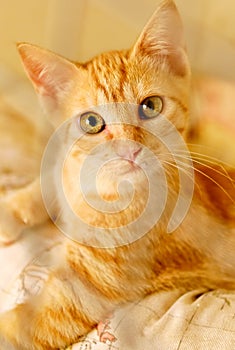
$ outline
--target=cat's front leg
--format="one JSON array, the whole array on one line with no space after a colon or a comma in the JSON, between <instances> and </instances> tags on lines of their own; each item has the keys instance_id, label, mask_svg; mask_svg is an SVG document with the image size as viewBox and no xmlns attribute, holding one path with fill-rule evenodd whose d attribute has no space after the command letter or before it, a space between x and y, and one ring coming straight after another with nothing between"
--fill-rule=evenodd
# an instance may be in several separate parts
<instances>
[{"instance_id":1,"label":"cat's front leg","mask_svg":"<svg viewBox=\"0 0 235 350\"><path fill-rule=\"evenodd\" d=\"M43 203L40 187L40 181L38 177L37 179L30 184L25 187L13 191L7 195L0 198L0 243L5 244L9 244L15 241L21 234L24 229L28 228L41 223L45 221L48 216Z\"/></svg>"}]
</instances>

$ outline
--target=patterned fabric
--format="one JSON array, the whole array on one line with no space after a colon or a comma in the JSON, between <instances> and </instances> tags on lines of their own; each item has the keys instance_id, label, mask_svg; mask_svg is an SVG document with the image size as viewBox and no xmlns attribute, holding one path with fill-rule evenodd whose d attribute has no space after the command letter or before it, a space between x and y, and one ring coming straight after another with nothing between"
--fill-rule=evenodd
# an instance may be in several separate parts
<instances>
[{"instance_id":1,"label":"patterned fabric","mask_svg":"<svg viewBox=\"0 0 235 350\"><path fill-rule=\"evenodd\" d=\"M129 305L116 313L114 317L111 321L109 331L118 339L114 342L107 341L106 343L100 343L96 330L87 335L84 340L66 349L67 350L158 350L235 350L235 292L217 291L209 292L197 291L193 291L182 295L178 292L154 294L135 304Z\"/></svg>"}]
</instances>

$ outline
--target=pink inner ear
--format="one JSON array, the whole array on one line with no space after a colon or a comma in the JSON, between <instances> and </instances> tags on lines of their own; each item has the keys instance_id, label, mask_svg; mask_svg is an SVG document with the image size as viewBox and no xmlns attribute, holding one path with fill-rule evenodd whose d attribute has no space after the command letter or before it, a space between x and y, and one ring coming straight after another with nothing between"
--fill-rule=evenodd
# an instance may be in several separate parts
<instances>
[{"instance_id":1,"label":"pink inner ear","mask_svg":"<svg viewBox=\"0 0 235 350\"><path fill-rule=\"evenodd\" d=\"M55 95L56 89L57 88L53 85L53 81L54 80L50 79L49 73L47 72L48 68L45 66L43 67L40 63L32 62L31 61L26 59L26 61L24 61L25 65L25 67L28 73L31 80L35 86L36 91L42 95L51 95L49 96Z\"/></svg>"},{"instance_id":2,"label":"pink inner ear","mask_svg":"<svg viewBox=\"0 0 235 350\"><path fill-rule=\"evenodd\" d=\"M45 62L43 63L39 60L43 61L43 56L42 58L40 54L38 57L34 57L33 53L29 53L23 48L19 47L19 51L26 71L36 90L40 95L44 95L55 96L56 90L56 84L53 80L53 71L55 68L55 61L53 67L53 62ZM56 72L54 72L56 78ZM36 56L37 51L35 55Z\"/></svg>"},{"instance_id":3,"label":"pink inner ear","mask_svg":"<svg viewBox=\"0 0 235 350\"><path fill-rule=\"evenodd\" d=\"M44 111L50 118L54 118L53 123L57 124L57 123L62 121L61 109L67 97L80 77L82 69L77 65L70 61L48 50L26 43L19 43L17 46L24 67L28 77L31 81L36 91Z\"/></svg>"},{"instance_id":4,"label":"pink inner ear","mask_svg":"<svg viewBox=\"0 0 235 350\"><path fill-rule=\"evenodd\" d=\"M151 57L154 60L159 64L163 63L162 68L167 63L171 70L176 74L180 76L187 75L189 67L185 50L185 42L182 22L181 21L180 16L173 1L169 0L163 2L148 22L137 41L133 51L135 55L139 55Z\"/></svg>"}]
</instances>

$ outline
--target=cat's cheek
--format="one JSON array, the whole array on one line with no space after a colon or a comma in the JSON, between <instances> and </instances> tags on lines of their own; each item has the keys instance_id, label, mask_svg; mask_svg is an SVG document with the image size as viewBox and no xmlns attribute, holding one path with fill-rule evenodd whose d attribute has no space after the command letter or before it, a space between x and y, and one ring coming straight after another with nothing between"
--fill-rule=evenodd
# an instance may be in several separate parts
<instances>
[{"instance_id":1,"label":"cat's cheek","mask_svg":"<svg viewBox=\"0 0 235 350\"><path fill-rule=\"evenodd\" d=\"M109 126L106 125L105 128L102 133L103 137L108 141L108 140L112 140L113 139L113 135L112 131L111 131Z\"/></svg>"},{"instance_id":2,"label":"cat's cheek","mask_svg":"<svg viewBox=\"0 0 235 350\"><path fill-rule=\"evenodd\" d=\"M104 129L103 131L99 133L94 135L90 135L86 134L80 138L76 144L75 143L74 148L71 152L72 157L76 157L77 155L82 154L85 156L87 156L91 153L95 154L97 150L98 153L99 151L99 145L101 145L107 142L107 143L113 139L113 134L108 130Z\"/></svg>"}]
</instances>

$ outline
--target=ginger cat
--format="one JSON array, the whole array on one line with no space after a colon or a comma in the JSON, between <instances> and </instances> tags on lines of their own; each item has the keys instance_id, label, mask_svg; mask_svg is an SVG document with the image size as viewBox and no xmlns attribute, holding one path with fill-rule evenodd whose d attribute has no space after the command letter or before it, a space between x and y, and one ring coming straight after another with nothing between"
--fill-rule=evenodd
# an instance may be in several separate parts
<instances>
[{"instance_id":1,"label":"ginger cat","mask_svg":"<svg viewBox=\"0 0 235 350\"><path fill-rule=\"evenodd\" d=\"M25 69L35 88L45 110L54 125L62 130L60 147L49 148L48 160L63 160L59 179L50 173L42 182L44 196L46 179L49 201L56 192L57 198L48 208L51 217L66 233L53 261L53 265L48 271L48 277L39 293L32 296L20 304L0 315L0 343L18 350L49 350L63 348L75 342L114 309L128 301L135 301L150 293L163 290L179 289L185 291L203 287L210 289L221 288L235 288L235 226L234 189L235 171L227 172L216 165L212 168L194 163L194 174L188 152L182 147L183 137L187 137L188 102L190 91L190 69L187 57L181 21L173 1L165 0L159 7L144 29L134 46L129 50L104 53L83 64L71 62L51 52L23 42L18 47ZM42 208L39 179L32 184L12 195L11 201L1 203L4 212L0 228L2 242L14 241L25 227L43 223L44 229L57 230L46 220L46 212ZM97 181L97 193L105 210L100 210L93 184ZM169 223L173 215L175 220L172 224L173 232L169 234ZM182 206L175 217L174 211L180 201ZM184 175L185 192L181 191L181 181ZM80 187L79 173L86 183ZM165 199L164 190L166 182L168 193ZM44 157L44 171L49 166ZM159 217L151 221L157 212ZM80 217L81 226L76 225ZM194 183L194 192L190 192ZM187 201L191 204L187 210Z\"/></svg>"}]
</instances>

